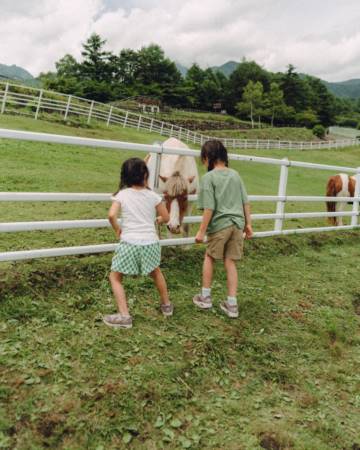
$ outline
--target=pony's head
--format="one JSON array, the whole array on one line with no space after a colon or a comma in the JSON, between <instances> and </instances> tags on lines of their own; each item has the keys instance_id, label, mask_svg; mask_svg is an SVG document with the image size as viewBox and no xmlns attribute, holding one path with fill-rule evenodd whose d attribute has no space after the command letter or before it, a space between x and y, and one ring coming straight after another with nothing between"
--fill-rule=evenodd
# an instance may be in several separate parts
<instances>
[{"instance_id":1,"label":"pony's head","mask_svg":"<svg viewBox=\"0 0 360 450\"><path fill-rule=\"evenodd\" d=\"M164 189L164 197L167 209L170 215L170 219L167 226L170 231L175 234L180 234L182 222L188 207L188 197L191 183L195 180L194 176L186 178L177 171L168 177L159 176L163 183L165 184Z\"/></svg>"}]
</instances>

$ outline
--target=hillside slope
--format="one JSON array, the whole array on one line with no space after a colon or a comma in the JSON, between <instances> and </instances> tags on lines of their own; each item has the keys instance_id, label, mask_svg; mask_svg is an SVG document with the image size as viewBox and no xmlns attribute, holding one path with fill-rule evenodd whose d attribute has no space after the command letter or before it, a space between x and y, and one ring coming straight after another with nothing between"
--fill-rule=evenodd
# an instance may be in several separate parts
<instances>
[{"instance_id":1,"label":"hillside slope","mask_svg":"<svg viewBox=\"0 0 360 450\"><path fill-rule=\"evenodd\" d=\"M324 81L324 83L332 93L336 96L346 98L351 98L356 99L360 98L360 79L354 79L341 82L330 82Z\"/></svg>"},{"instance_id":2,"label":"hillside slope","mask_svg":"<svg viewBox=\"0 0 360 450\"><path fill-rule=\"evenodd\" d=\"M34 78L31 74L30 72L23 68L15 65L10 65L0 64L0 77L3 78L7 78L22 81L26 81L33 80Z\"/></svg>"}]
</instances>

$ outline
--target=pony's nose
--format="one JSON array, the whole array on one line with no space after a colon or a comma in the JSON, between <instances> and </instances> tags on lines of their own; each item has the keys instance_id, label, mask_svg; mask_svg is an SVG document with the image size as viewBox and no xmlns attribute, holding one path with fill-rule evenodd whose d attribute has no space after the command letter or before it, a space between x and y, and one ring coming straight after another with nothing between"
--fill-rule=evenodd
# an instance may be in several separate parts
<instances>
[{"instance_id":1,"label":"pony's nose","mask_svg":"<svg viewBox=\"0 0 360 450\"><path fill-rule=\"evenodd\" d=\"M174 234L179 234L180 232L180 226L171 226L167 225L169 226L167 227L170 232Z\"/></svg>"}]
</instances>

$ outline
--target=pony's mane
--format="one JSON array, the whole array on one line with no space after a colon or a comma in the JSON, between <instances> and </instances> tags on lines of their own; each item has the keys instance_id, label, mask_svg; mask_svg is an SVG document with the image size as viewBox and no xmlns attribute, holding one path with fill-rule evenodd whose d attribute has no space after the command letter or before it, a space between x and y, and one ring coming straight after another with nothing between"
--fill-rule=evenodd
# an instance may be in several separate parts
<instances>
[{"instance_id":1,"label":"pony's mane","mask_svg":"<svg viewBox=\"0 0 360 450\"><path fill-rule=\"evenodd\" d=\"M185 178L181 175L179 171L175 171L172 175L167 181L166 185L166 189L168 193L171 197L176 197L184 194L187 190L187 184Z\"/></svg>"}]
</instances>

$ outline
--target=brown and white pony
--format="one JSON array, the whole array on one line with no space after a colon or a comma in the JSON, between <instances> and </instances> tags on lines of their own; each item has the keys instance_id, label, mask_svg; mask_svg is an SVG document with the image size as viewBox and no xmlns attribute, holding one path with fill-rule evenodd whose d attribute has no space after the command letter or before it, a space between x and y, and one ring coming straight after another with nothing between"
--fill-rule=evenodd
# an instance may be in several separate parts
<instances>
[{"instance_id":1,"label":"brown and white pony","mask_svg":"<svg viewBox=\"0 0 360 450\"><path fill-rule=\"evenodd\" d=\"M163 196L170 215L170 220L167 225L170 232L174 234L179 234L183 230L187 235L189 226L185 225L182 227L184 215L191 215L192 206L188 199L188 195L197 194L199 187L199 176L196 161L194 157L177 155L162 154L160 163L159 180L154 180L154 186L149 186ZM188 146L181 141L175 138L168 138L163 144L164 147L183 148L188 150ZM150 180L153 179L151 172L155 170L154 163L154 154L149 154L145 160L150 172Z\"/></svg>"},{"instance_id":2,"label":"brown and white pony","mask_svg":"<svg viewBox=\"0 0 360 450\"><path fill-rule=\"evenodd\" d=\"M354 197L355 187L356 181L355 177L344 174L337 174L337 175L330 177L327 184L326 196L331 197ZM331 202L326 202L328 212L340 212L344 211L347 202L333 202L329 201ZM339 226L343 225L343 217L331 217L327 219L332 225Z\"/></svg>"}]
</instances>

